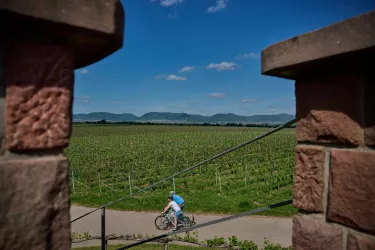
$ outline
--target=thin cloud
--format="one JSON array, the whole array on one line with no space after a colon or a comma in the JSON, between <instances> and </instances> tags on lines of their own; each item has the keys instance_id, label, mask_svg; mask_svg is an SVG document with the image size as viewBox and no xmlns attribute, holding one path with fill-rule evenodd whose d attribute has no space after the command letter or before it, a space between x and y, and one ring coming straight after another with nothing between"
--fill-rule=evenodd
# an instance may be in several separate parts
<instances>
[{"instance_id":1,"label":"thin cloud","mask_svg":"<svg viewBox=\"0 0 375 250\"><path fill-rule=\"evenodd\" d=\"M241 54L235 57L235 60L248 59L256 59L260 57L260 55L256 53L252 52L248 53Z\"/></svg>"},{"instance_id":2,"label":"thin cloud","mask_svg":"<svg viewBox=\"0 0 375 250\"><path fill-rule=\"evenodd\" d=\"M159 75L155 76L155 79L159 79L158 80L162 79L169 80L182 81L187 80L187 78L183 76L179 76L172 74L170 75Z\"/></svg>"},{"instance_id":3,"label":"thin cloud","mask_svg":"<svg viewBox=\"0 0 375 250\"><path fill-rule=\"evenodd\" d=\"M226 94L224 93L211 93L207 95L214 98L225 98L226 96Z\"/></svg>"},{"instance_id":4,"label":"thin cloud","mask_svg":"<svg viewBox=\"0 0 375 250\"><path fill-rule=\"evenodd\" d=\"M84 103L88 103L90 98L90 96L75 96L74 99L75 102Z\"/></svg>"},{"instance_id":5,"label":"thin cloud","mask_svg":"<svg viewBox=\"0 0 375 250\"><path fill-rule=\"evenodd\" d=\"M271 112L275 112L276 110L277 109L272 108L268 110Z\"/></svg>"},{"instance_id":6,"label":"thin cloud","mask_svg":"<svg viewBox=\"0 0 375 250\"><path fill-rule=\"evenodd\" d=\"M217 0L216 3L216 5L211 6L207 8L207 12L212 13L214 13L222 10L226 8L229 0Z\"/></svg>"},{"instance_id":7,"label":"thin cloud","mask_svg":"<svg viewBox=\"0 0 375 250\"><path fill-rule=\"evenodd\" d=\"M90 72L86 69L83 69L79 71L81 74L87 74Z\"/></svg>"},{"instance_id":8,"label":"thin cloud","mask_svg":"<svg viewBox=\"0 0 375 250\"><path fill-rule=\"evenodd\" d=\"M228 62L223 61L223 62L215 64L216 63L211 63L205 68L210 69L216 69L217 71L230 70L234 70L237 65L236 63Z\"/></svg>"},{"instance_id":9,"label":"thin cloud","mask_svg":"<svg viewBox=\"0 0 375 250\"><path fill-rule=\"evenodd\" d=\"M245 99L240 102L245 103L257 103L260 101L256 99Z\"/></svg>"},{"instance_id":10,"label":"thin cloud","mask_svg":"<svg viewBox=\"0 0 375 250\"><path fill-rule=\"evenodd\" d=\"M186 103L199 103L202 101L198 100L189 100L191 101L186 101Z\"/></svg>"},{"instance_id":11,"label":"thin cloud","mask_svg":"<svg viewBox=\"0 0 375 250\"><path fill-rule=\"evenodd\" d=\"M181 73L185 72L189 72L193 70L194 68L194 66L186 66L182 68L178 71Z\"/></svg>"},{"instance_id":12,"label":"thin cloud","mask_svg":"<svg viewBox=\"0 0 375 250\"><path fill-rule=\"evenodd\" d=\"M160 3L160 5L164 7L168 7L179 4L183 2L183 0L161 0Z\"/></svg>"},{"instance_id":13,"label":"thin cloud","mask_svg":"<svg viewBox=\"0 0 375 250\"><path fill-rule=\"evenodd\" d=\"M187 78L182 76L170 75L169 74L166 78L166 80L173 80L180 81L187 80Z\"/></svg>"}]
</instances>

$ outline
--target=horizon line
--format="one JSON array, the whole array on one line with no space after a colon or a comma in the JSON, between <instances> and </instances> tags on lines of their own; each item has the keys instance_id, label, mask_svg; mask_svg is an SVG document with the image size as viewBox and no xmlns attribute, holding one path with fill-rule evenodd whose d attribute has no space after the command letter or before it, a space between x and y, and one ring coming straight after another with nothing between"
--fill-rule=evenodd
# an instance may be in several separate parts
<instances>
[{"instance_id":1,"label":"horizon line","mask_svg":"<svg viewBox=\"0 0 375 250\"><path fill-rule=\"evenodd\" d=\"M246 116L265 115L288 115L295 116L295 114L280 113L276 114L260 114L244 115L240 115L233 113L216 113L212 115L207 115L197 114L182 112L173 112L165 111L161 112L157 111L151 111L144 113L141 115L139 115L139 116L129 112L127 113L116 113L104 111L93 111L95 112L81 113L73 113L73 115L85 115L95 113L108 113L117 115L128 114L140 117L146 114L151 113L164 113L179 114L196 115L207 116L205 117L212 116L221 114L226 115L231 114L239 116Z\"/></svg>"}]
</instances>

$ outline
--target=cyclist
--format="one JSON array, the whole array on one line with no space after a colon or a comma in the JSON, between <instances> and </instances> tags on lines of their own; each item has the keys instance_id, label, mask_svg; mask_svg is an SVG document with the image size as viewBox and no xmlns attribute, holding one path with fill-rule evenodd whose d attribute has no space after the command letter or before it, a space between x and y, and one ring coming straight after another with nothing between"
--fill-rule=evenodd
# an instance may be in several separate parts
<instances>
[{"instance_id":1,"label":"cyclist","mask_svg":"<svg viewBox=\"0 0 375 250\"><path fill-rule=\"evenodd\" d=\"M176 195L174 191L170 191L170 196L172 196L174 201L178 204L181 209L182 211L185 205L184 199L182 198L178 195Z\"/></svg>"},{"instance_id":2,"label":"cyclist","mask_svg":"<svg viewBox=\"0 0 375 250\"><path fill-rule=\"evenodd\" d=\"M172 230L174 231L177 230L177 218L181 215L182 215L181 209L175 201L173 201L173 196L169 196L168 199L169 203L168 204L165 208L163 212L163 214L167 213L167 212L170 208L173 209L174 213L173 211L171 214L174 218L174 226Z\"/></svg>"}]
</instances>

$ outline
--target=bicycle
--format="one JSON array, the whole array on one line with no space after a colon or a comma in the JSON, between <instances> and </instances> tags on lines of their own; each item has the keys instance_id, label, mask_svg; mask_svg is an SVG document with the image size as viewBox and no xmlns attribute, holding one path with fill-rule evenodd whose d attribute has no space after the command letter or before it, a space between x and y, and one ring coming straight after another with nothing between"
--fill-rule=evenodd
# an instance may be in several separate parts
<instances>
[{"instance_id":1,"label":"bicycle","mask_svg":"<svg viewBox=\"0 0 375 250\"><path fill-rule=\"evenodd\" d=\"M165 214L160 215L155 218L155 225L158 230L168 230L172 228L174 224L174 218L171 217L172 210L171 209ZM190 227L196 224L194 216L191 213L191 217L189 216L190 214L184 213L182 214L181 214L177 220L177 229L180 229L181 227L186 228Z\"/></svg>"}]
</instances>

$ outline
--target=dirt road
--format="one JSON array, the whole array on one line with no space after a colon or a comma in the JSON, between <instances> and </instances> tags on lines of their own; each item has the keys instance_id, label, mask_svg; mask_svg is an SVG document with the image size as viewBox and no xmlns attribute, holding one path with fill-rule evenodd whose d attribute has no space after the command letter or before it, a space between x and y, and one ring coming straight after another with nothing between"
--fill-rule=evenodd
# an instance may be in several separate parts
<instances>
[{"instance_id":1,"label":"dirt road","mask_svg":"<svg viewBox=\"0 0 375 250\"><path fill-rule=\"evenodd\" d=\"M279 243L284 246L291 246L292 222L291 218L278 218L256 217L246 217L225 222L202 228L197 230L200 241L218 236L227 237L234 235L241 240L252 240L260 246L263 246L264 236L274 243ZM147 234L151 236L153 234L158 235L167 231L160 231L155 228L154 220L160 213L144 212L118 211L106 209L106 234L114 234L119 235L136 234L141 233L143 236ZM91 236L100 236L101 211L99 210L79 220L72 223L72 232L81 233L88 231ZM83 214L92 210L92 208L83 207L71 205L71 220ZM218 215L200 215L194 214L196 223L198 224L223 217Z\"/></svg>"}]
</instances>

